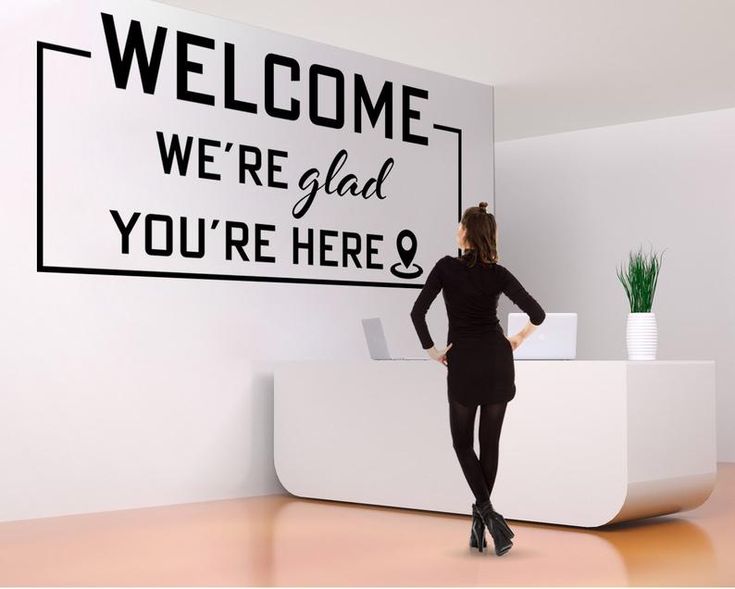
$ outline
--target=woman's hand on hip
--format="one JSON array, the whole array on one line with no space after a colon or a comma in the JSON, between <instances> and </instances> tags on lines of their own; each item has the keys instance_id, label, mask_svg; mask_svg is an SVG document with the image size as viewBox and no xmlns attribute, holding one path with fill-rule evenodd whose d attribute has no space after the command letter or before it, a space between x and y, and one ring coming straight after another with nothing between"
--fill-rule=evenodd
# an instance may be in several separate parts
<instances>
[{"instance_id":1,"label":"woman's hand on hip","mask_svg":"<svg viewBox=\"0 0 735 589\"><path fill-rule=\"evenodd\" d=\"M438 349L434 346L426 350L431 358L438 361L446 366L448 365L447 357L446 356L446 352L452 347L453 343L450 343L446 348L442 349Z\"/></svg>"},{"instance_id":2,"label":"woman's hand on hip","mask_svg":"<svg viewBox=\"0 0 735 589\"><path fill-rule=\"evenodd\" d=\"M521 335L517 334L514 335L506 338L508 339L508 340L511 344L513 350L517 349L522 343L523 343L524 339Z\"/></svg>"}]
</instances>

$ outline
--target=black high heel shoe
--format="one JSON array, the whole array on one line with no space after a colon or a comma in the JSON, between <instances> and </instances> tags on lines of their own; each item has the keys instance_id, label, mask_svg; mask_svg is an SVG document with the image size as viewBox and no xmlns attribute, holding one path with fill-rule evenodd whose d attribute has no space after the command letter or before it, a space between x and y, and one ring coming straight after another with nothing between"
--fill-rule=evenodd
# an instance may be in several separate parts
<instances>
[{"instance_id":1,"label":"black high heel shoe","mask_svg":"<svg viewBox=\"0 0 735 589\"><path fill-rule=\"evenodd\" d=\"M497 521L501 528L504 532L506 536L510 538L514 538L514 533L511 529L502 515L494 510L491 503L491 507L494 513L493 518Z\"/></svg>"},{"instance_id":2,"label":"black high heel shoe","mask_svg":"<svg viewBox=\"0 0 735 589\"><path fill-rule=\"evenodd\" d=\"M506 553L512 547L513 543L510 538L506 533L495 511L493 510L491 502L489 500L485 503L476 505L480 517L490 533L494 542L496 555L500 556Z\"/></svg>"},{"instance_id":3,"label":"black high heel shoe","mask_svg":"<svg viewBox=\"0 0 735 589\"><path fill-rule=\"evenodd\" d=\"M497 556L501 556L507 552L512 548L513 544L512 540L507 536L505 534L498 524L497 520L491 520L491 526L488 528L493 540L495 548L495 552Z\"/></svg>"},{"instance_id":4,"label":"black high heel shoe","mask_svg":"<svg viewBox=\"0 0 735 589\"><path fill-rule=\"evenodd\" d=\"M472 503L472 523L470 541L470 548L478 548L481 553L487 545L485 534L485 525L477 509L476 504Z\"/></svg>"},{"instance_id":5,"label":"black high heel shoe","mask_svg":"<svg viewBox=\"0 0 735 589\"><path fill-rule=\"evenodd\" d=\"M491 501L488 501L490 508L491 512L491 517L497 522L499 526L506 536L513 538L515 534L511 529L502 515L496 511L492 505Z\"/></svg>"}]
</instances>

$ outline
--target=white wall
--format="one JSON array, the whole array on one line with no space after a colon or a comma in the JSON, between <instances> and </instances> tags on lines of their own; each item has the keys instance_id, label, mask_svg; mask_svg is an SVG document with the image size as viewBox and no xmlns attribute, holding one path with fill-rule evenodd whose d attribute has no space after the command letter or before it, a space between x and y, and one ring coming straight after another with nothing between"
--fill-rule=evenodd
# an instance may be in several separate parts
<instances>
[{"instance_id":1,"label":"white wall","mask_svg":"<svg viewBox=\"0 0 735 589\"><path fill-rule=\"evenodd\" d=\"M419 291L412 289L41 273L36 272L36 40L75 45L62 34L79 18L64 2L45 2L1 8L3 30L13 32L0 38L4 80L1 107L0 173L2 180L0 226L0 267L2 271L0 341L0 521L258 495L283 492L273 468L273 363L286 360L367 358L360 317L382 316L395 353L417 354L422 351L408 313ZM470 153L466 162L472 182L486 186L492 162L479 162ZM452 219L434 244L450 253L456 251ZM441 342L446 324L438 304L432 311L436 339ZM155 3L166 14L176 9ZM418 206L424 194L411 194ZM36 11L42 18L29 18Z\"/></svg>"},{"instance_id":2,"label":"white wall","mask_svg":"<svg viewBox=\"0 0 735 589\"><path fill-rule=\"evenodd\" d=\"M712 359L716 361L718 461L735 461L735 369L732 359L735 344L735 108L503 142L496 144L496 209L499 226L501 257L548 311L579 313L579 359L625 359L625 324L629 306L614 268L626 260L629 249L666 249L653 307L659 327L659 359ZM510 310L505 298L503 312Z\"/></svg>"},{"instance_id":3,"label":"white wall","mask_svg":"<svg viewBox=\"0 0 735 589\"><path fill-rule=\"evenodd\" d=\"M366 353L357 317L379 313L384 317L388 339L396 353L414 354L420 350L407 313L417 291L333 286L293 285L39 274L35 272L35 70L10 67L4 74L5 108L2 113L0 247L2 328L0 342L0 521L281 492L272 464L272 363L284 359L333 358L335 362ZM733 369L729 356L733 349L733 189L735 185L735 110L731 109L501 143L497 144L497 207L503 260L550 311L577 311L580 315L580 358L624 358L626 301L613 269L640 241L668 248L654 306L659 320L660 357L717 360L720 460L735 460ZM3 62L33 61L33 46L1 45ZM433 335L440 342L447 324L440 298L428 314ZM511 308L504 299L500 310L502 319Z\"/></svg>"}]
</instances>

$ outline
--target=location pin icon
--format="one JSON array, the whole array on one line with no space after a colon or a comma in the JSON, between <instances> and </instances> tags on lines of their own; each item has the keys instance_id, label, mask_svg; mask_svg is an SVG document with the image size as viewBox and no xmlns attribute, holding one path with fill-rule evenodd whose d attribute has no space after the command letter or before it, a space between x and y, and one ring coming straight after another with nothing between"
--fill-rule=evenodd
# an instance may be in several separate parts
<instances>
[{"instance_id":1,"label":"location pin icon","mask_svg":"<svg viewBox=\"0 0 735 589\"><path fill-rule=\"evenodd\" d=\"M415 236L409 229L405 229L398 233L396 244L400 258L406 268L409 268L415 256L417 247L417 241ZM410 243L409 248L404 248L403 243L404 238L408 238Z\"/></svg>"}]
</instances>

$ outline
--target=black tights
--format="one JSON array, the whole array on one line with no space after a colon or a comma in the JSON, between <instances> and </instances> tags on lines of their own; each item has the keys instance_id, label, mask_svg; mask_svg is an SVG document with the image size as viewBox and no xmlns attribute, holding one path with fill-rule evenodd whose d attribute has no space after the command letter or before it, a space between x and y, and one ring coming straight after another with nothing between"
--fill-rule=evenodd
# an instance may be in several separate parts
<instances>
[{"instance_id":1,"label":"black tights","mask_svg":"<svg viewBox=\"0 0 735 589\"><path fill-rule=\"evenodd\" d=\"M465 477L475 497L477 503L483 503L489 500L495 481L498 464L500 434L505 413L507 402L481 405L479 431L480 453L479 460L474 450L474 428L476 413L478 405L468 407L450 399L449 404L450 428L454 448Z\"/></svg>"}]
</instances>

